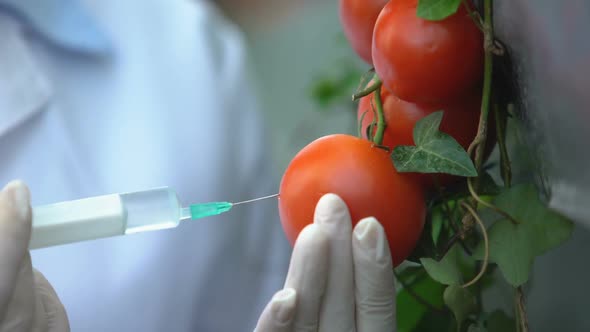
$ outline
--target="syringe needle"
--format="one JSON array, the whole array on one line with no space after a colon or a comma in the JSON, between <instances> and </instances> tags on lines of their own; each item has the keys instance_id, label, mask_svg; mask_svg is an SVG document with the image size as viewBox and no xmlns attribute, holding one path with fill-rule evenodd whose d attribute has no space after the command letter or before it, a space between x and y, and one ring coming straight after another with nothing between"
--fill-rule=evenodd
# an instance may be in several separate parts
<instances>
[{"instance_id":1,"label":"syringe needle","mask_svg":"<svg viewBox=\"0 0 590 332\"><path fill-rule=\"evenodd\" d=\"M233 206L243 204L254 202L271 198L279 196L278 192L277 194L270 195L253 199L237 202L236 203L232 203Z\"/></svg>"},{"instance_id":2,"label":"syringe needle","mask_svg":"<svg viewBox=\"0 0 590 332\"><path fill-rule=\"evenodd\" d=\"M277 197L279 194L275 194L266 196L234 203L226 202L214 202L197 204L193 204L187 207L181 209L181 220L185 220L189 219L193 220L206 217L217 215L228 211L234 206L258 201L270 198Z\"/></svg>"}]
</instances>

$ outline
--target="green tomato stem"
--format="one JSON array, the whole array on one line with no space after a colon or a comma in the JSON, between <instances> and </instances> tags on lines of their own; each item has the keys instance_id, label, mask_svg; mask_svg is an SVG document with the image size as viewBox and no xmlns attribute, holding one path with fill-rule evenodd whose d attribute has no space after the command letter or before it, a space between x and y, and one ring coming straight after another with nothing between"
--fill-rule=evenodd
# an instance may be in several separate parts
<instances>
[{"instance_id":1,"label":"green tomato stem","mask_svg":"<svg viewBox=\"0 0 590 332\"><path fill-rule=\"evenodd\" d=\"M480 173L483 161L487 136L488 117L489 113L490 103L492 88L493 58L492 50L494 45L493 40L492 9L491 0L485 0L484 5L484 77L481 110L478 131L477 135L474 141L476 145L475 164L476 170ZM474 188L476 192L479 187L479 178L475 180Z\"/></svg>"},{"instance_id":2,"label":"green tomato stem","mask_svg":"<svg viewBox=\"0 0 590 332\"><path fill-rule=\"evenodd\" d=\"M501 175L503 180L506 187L511 187L511 179L512 175L511 170L511 165L509 157L507 150L506 140L506 136L507 116L502 114L501 113L499 106L495 103L494 108L496 123L496 129L498 137L498 144L500 153Z\"/></svg>"},{"instance_id":3,"label":"green tomato stem","mask_svg":"<svg viewBox=\"0 0 590 332\"><path fill-rule=\"evenodd\" d=\"M479 15L476 11L472 11L470 6L469 5L468 0L462 0L462 4L469 14L476 26L483 32L483 30L484 30L481 22L481 18Z\"/></svg>"},{"instance_id":4,"label":"green tomato stem","mask_svg":"<svg viewBox=\"0 0 590 332\"><path fill-rule=\"evenodd\" d=\"M355 101L363 97L367 96L381 87L382 83L380 79L379 78L375 76L374 81L373 79L373 84L360 91L352 95L352 101Z\"/></svg>"},{"instance_id":5,"label":"green tomato stem","mask_svg":"<svg viewBox=\"0 0 590 332\"><path fill-rule=\"evenodd\" d=\"M517 313L518 313L517 318L518 325L521 332L529 332L528 321L526 312L524 292L522 286L516 288L516 301Z\"/></svg>"},{"instance_id":6,"label":"green tomato stem","mask_svg":"<svg viewBox=\"0 0 590 332\"><path fill-rule=\"evenodd\" d=\"M374 91L375 97L375 103L377 114L377 130L374 137L373 142L378 146L382 145L384 133L386 126L384 115L383 106L381 96L381 92L382 86L381 85Z\"/></svg>"}]
</instances>

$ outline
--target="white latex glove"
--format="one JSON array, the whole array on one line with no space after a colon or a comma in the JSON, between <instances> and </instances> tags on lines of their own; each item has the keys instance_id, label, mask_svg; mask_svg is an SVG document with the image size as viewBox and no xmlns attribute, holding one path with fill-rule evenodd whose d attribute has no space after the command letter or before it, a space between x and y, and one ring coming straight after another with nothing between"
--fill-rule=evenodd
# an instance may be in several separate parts
<instances>
[{"instance_id":1,"label":"white latex glove","mask_svg":"<svg viewBox=\"0 0 590 332\"><path fill-rule=\"evenodd\" d=\"M258 321L255 332L289 332L293 331L346 332L350 331L367 332L392 332L396 330L394 276L388 244L383 228L375 218L367 218L360 221L352 233L351 220L346 204L335 194L327 194L320 199L316 208L314 222L303 230L296 241L284 289L276 293L267 305Z\"/></svg>"},{"instance_id":2,"label":"white latex glove","mask_svg":"<svg viewBox=\"0 0 590 332\"><path fill-rule=\"evenodd\" d=\"M68 320L63 306L54 290L42 274L32 268L31 260L28 248L32 226L29 192L27 187L20 181L15 181L8 184L0 193L0 331L29 332L66 332L70 330Z\"/></svg>"}]
</instances>

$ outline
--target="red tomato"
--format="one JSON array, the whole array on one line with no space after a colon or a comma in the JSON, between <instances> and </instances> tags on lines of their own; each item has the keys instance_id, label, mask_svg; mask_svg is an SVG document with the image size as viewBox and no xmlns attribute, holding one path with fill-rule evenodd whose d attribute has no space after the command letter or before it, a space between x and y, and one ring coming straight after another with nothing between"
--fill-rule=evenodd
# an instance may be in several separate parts
<instances>
[{"instance_id":1,"label":"red tomato","mask_svg":"<svg viewBox=\"0 0 590 332\"><path fill-rule=\"evenodd\" d=\"M413 130L417 122L424 117L437 111L445 111L439 130L453 136L466 150L476 136L479 122L481 98L479 93L472 93L457 101L446 105L437 105L413 103L402 100L391 93L387 89L381 88L381 95L385 121L387 125L384 135L382 145L392 148L399 145L414 145L413 136ZM372 123L374 119L372 108L374 104L374 92L359 101L357 114L359 121L366 112L362 123L363 135L366 139L366 133L364 129Z\"/></svg>"},{"instance_id":2,"label":"red tomato","mask_svg":"<svg viewBox=\"0 0 590 332\"><path fill-rule=\"evenodd\" d=\"M436 105L412 103L402 100L390 93L387 89L381 88L381 97L383 105L383 113L387 126L383 135L383 145L392 149L399 145L414 145L413 131L417 121L426 116L440 110L444 111L443 118L439 130L452 136L466 151L477 134L477 128L479 124L479 119L481 99L480 94L474 93L456 102L445 105ZM362 117L362 135L366 138L366 129L374 119L371 102L374 106L374 93L360 99L357 114L359 121ZM440 185L449 185L461 178L444 174L437 174L436 179ZM429 188L434 188L434 180L431 174L419 174L418 179Z\"/></svg>"},{"instance_id":3,"label":"red tomato","mask_svg":"<svg viewBox=\"0 0 590 332\"><path fill-rule=\"evenodd\" d=\"M481 82L483 74L483 34L468 15L465 9L462 5L457 13L441 21L429 21L417 17L417 0L396 0L388 3L381 12L375 24L372 47L372 59L377 73L389 90L402 99L410 102L435 103L456 99Z\"/></svg>"},{"instance_id":4,"label":"red tomato","mask_svg":"<svg viewBox=\"0 0 590 332\"><path fill-rule=\"evenodd\" d=\"M382 145L392 149L399 145L414 146L413 131L416 123L425 116L440 110L444 112L439 130L450 135L466 150L477 134L480 114L481 94L476 91L465 96L456 102L438 106L426 104L420 104L403 101L382 87L381 94L384 116L386 124ZM366 128L374 121L374 114L372 110L374 103L374 92L359 101L357 113L358 120L362 120L362 136L366 138ZM437 182L443 186L449 185L462 178L443 174L418 174L419 180L431 190L435 186L433 176L436 176ZM491 130L488 142L487 155L491 152L495 142L495 131ZM490 115L491 125L496 125Z\"/></svg>"},{"instance_id":5,"label":"red tomato","mask_svg":"<svg viewBox=\"0 0 590 332\"><path fill-rule=\"evenodd\" d=\"M424 225L426 210L423 192L420 185L403 174L397 173L387 151L374 146L371 142L352 136L339 134L319 138L300 151L290 163L281 181L279 195L279 209L282 226L289 241L293 245L300 231L307 225L313 222L315 208L320 198L327 193L337 194L346 202L351 214L353 225L365 217L373 216L381 223L387 235L394 265L398 265L410 255L418 241Z\"/></svg>"},{"instance_id":6,"label":"red tomato","mask_svg":"<svg viewBox=\"0 0 590 332\"><path fill-rule=\"evenodd\" d=\"M380 12L389 0L340 0L339 7L340 20L343 27L344 33L355 52L365 61L370 64L372 63L372 57L371 55L373 31L376 20Z\"/></svg>"}]
</instances>

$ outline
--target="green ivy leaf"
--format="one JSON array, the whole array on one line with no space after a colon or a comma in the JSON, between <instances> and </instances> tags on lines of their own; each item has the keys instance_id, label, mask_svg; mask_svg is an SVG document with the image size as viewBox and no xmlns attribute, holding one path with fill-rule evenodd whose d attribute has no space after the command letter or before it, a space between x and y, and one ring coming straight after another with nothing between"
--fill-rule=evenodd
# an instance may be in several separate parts
<instances>
[{"instance_id":1,"label":"green ivy leaf","mask_svg":"<svg viewBox=\"0 0 590 332\"><path fill-rule=\"evenodd\" d=\"M434 245L438 245L438 241L443 227L444 219L444 214L442 208L442 206L438 206L432 210L431 222L432 226L431 234Z\"/></svg>"},{"instance_id":2,"label":"green ivy leaf","mask_svg":"<svg viewBox=\"0 0 590 332\"><path fill-rule=\"evenodd\" d=\"M454 315L457 322L458 326L461 326L462 322L472 313L476 311L477 306L475 296L468 290L459 286L455 285L451 285L446 288L443 295L444 301L446 305L450 308Z\"/></svg>"},{"instance_id":3,"label":"green ivy leaf","mask_svg":"<svg viewBox=\"0 0 590 332\"><path fill-rule=\"evenodd\" d=\"M447 134L439 131L440 124L443 116L443 111L438 111L427 116L418 121L414 128L413 136L416 146L399 146L395 147L391 157L398 172L439 173L446 173L454 175L469 177L477 176L477 172L472 162L467 153L462 147L454 138Z\"/></svg>"},{"instance_id":4,"label":"green ivy leaf","mask_svg":"<svg viewBox=\"0 0 590 332\"><path fill-rule=\"evenodd\" d=\"M440 261L429 258L422 258L420 260L425 269L432 279L446 285L459 285L462 281L462 276L459 264L460 244L455 244Z\"/></svg>"},{"instance_id":5,"label":"green ivy leaf","mask_svg":"<svg viewBox=\"0 0 590 332\"><path fill-rule=\"evenodd\" d=\"M397 277L401 278L406 284L411 285L416 282L424 278L425 274L424 268L416 264L416 266L410 265L401 268L399 267L395 269L397 273Z\"/></svg>"},{"instance_id":6,"label":"green ivy leaf","mask_svg":"<svg viewBox=\"0 0 590 332\"><path fill-rule=\"evenodd\" d=\"M508 316L501 310L496 310L490 314L486 321L487 323L487 332L516 332L516 324L514 319Z\"/></svg>"},{"instance_id":7,"label":"green ivy leaf","mask_svg":"<svg viewBox=\"0 0 590 332\"><path fill-rule=\"evenodd\" d=\"M417 11L417 16L424 19L429 20L442 20L456 13L460 5L462 0L420 0L418 4Z\"/></svg>"},{"instance_id":8,"label":"green ivy leaf","mask_svg":"<svg viewBox=\"0 0 590 332\"><path fill-rule=\"evenodd\" d=\"M398 294L396 300L396 309L398 332L409 332L413 331L423 317L430 309L415 299L406 289L402 289ZM436 308L443 309L444 305L443 300L443 296L444 286L438 283L426 275L425 275L409 285L414 292Z\"/></svg>"},{"instance_id":9,"label":"green ivy leaf","mask_svg":"<svg viewBox=\"0 0 590 332\"><path fill-rule=\"evenodd\" d=\"M507 281L514 287L524 284L528 279L535 257L539 256L563 243L570 237L573 230L573 223L569 220L544 206L540 200L533 185L527 184L513 187L498 196L494 201L497 206L512 215L519 224L514 225L508 219L500 219L493 224L488 231L489 243L489 260L497 264ZM475 258L482 259L484 250L482 242L474 252Z\"/></svg>"}]
</instances>

